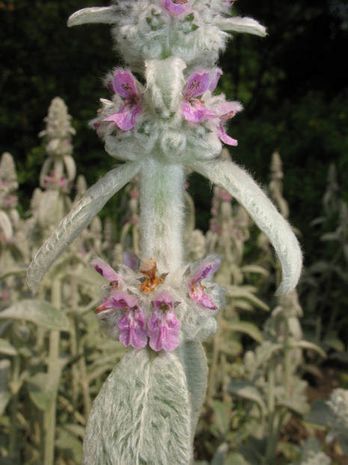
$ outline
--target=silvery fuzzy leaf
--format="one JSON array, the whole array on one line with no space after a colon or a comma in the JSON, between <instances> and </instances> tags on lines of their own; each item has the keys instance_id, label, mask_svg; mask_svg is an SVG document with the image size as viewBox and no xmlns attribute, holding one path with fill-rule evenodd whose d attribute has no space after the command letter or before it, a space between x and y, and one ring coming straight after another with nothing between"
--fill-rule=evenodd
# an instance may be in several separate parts
<instances>
[{"instance_id":1,"label":"silvery fuzzy leaf","mask_svg":"<svg viewBox=\"0 0 348 465\"><path fill-rule=\"evenodd\" d=\"M311 410L305 418L305 421L321 426L330 427L334 424L334 420L335 418L333 413L329 406L325 401L321 400L317 400L312 403Z\"/></svg>"},{"instance_id":2,"label":"silvery fuzzy leaf","mask_svg":"<svg viewBox=\"0 0 348 465\"><path fill-rule=\"evenodd\" d=\"M299 280L302 269L302 253L298 242L290 226L255 181L246 172L231 161L217 160L212 161L200 162L194 162L190 163L190 167L207 178L207 179L225 189L245 208L258 226L268 237L274 248L278 256L282 266L283 277L282 282L278 290L278 294L288 293L295 288Z\"/></svg>"},{"instance_id":3,"label":"silvery fuzzy leaf","mask_svg":"<svg viewBox=\"0 0 348 465\"><path fill-rule=\"evenodd\" d=\"M191 412L186 377L180 361L175 354L167 353L154 354L146 350L128 352L112 372L102 388L94 403L87 427L84 443L84 465L189 465L192 457L191 444Z\"/></svg>"},{"instance_id":4,"label":"silvery fuzzy leaf","mask_svg":"<svg viewBox=\"0 0 348 465\"><path fill-rule=\"evenodd\" d=\"M8 216L5 212L0 210L0 227L3 232L4 235L6 240L10 240L12 238L13 234L13 230L12 225Z\"/></svg>"},{"instance_id":5,"label":"silvery fuzzy leaf","mask_svg":"<svg viewBox=\"0 0 348 465\"><path fill-rule=\"evenodd\" d=\"M31 264L28 269L28 274L27 279L29 285L35 292L42 278L54 262L80 233L84 229L88 226L110 198L120 190L131 178L135 176L140 168L140 163L127 163L112 170L102 178L93 186L88 190L83 198L73 206L70 212L59 224L56 229L41 247L36 254Z\"/></svg>"},{"instance_id":6,"label":"silvery fuzzy leaf","mask_svg":"<svg viewBox=\"0 0 348 465\"><path fill-rule=\"evenodd\" d=\"M247 381L243 380L232 380L229 387L230 392L240 397L256 403L259 407L263 415L267 409L265 403L259 390L251 383Z\"/></svg>"},{"instance_id":7,"label":"silvery fuzzy leaf","mask_svg":"<svg viewBox=\"0 0 348 465\"><path fill-rule=\"evenodd\" d=\"M38 373L27 380L27 386L30 398L39 410L46 411L50 407L55 398L58 387L60 371L58 366L58 376L53 377L56 379L52 380L47 373Z\"/></svg>"},{"instance_id":8,"label":"silvery fuzzy leaf","mask_svg":"<svg viewBox=\"0 0 348 465\"><path fill-rule=\"evenodd\" d=\"M72 156L68 155L64 156L64 162L68 176L68 180L71 181L73 181L76 175L76 165L74 160Z\"/></svg>"},{"instance_id":9,"label":"silvery fuzzy leaf","mask_svg":"<svg viewBox=\"0 0 348 465\"><path fill-rule=\"evenodd\" d=\"M65 314L48 303L43 301L27 299L17 302L1 312L0 313L0 320L21 320L28 321L45 328L54 330L67 331L69 330L69 320Z\"/></svg>"},{"instance_id":10,"label":"silvery fuzzy leaf","mask_svg":"<svg viewBox=\"0 0 348 465\"><path fill-rule=\"evenodd\" d=\"M38 212L38 219L39 223L42 228L48 228L58 223L59 220L61 220L64 214L64 200L59 191L57 190L48 190L43 193L39 207Z\"/></svg>"},{"instance_id":11,"label":"silvery fuzzy leaf","mask_svg":"<svg viewBox=\"0 0 348 465\"><path fill-rule=\"evenodd\" d=\"M215 453L212 460L211 465L225 465L226 453L227 455L228 449L228 444L226 443L222 443L224 444L221 444Z\"/></svg>"},{"instance_id":12,"label":"silvery fuzzy leaf","mask_svg":"<svg viewBox=\"0 0 348 465\"><path fill-rule=\"evenodd\" d=\"M230 32L247 33L263 37L265 37L267 34L266 28L253 18L245 17L239 17L235 17L225 18L219 18L217 21L217 26L223 30Z\"/></svg>"},{"instance_id":13,"label":"silvery fuzzy leaf","mask_svg":"<svg viewBox=\"0 0 348 465\"><path fill-rule=\"evenodd\" d=\"M331 460L325 453L321 452L321 446L319 442L316 438L309 438L304 444L302 448L301 455L301 460L295 465L331 465Z\"/></svg>"},{"instance_id":14,"label":"silvery fuzzy leaf","mask_svg":"<svg viewBox=\"0 0 348 465\"><path fill-rule=\"evenodd\" d=\"M316 344L309 341L303 340L299 341L294 341L293 344L294 347L298 347L305 350L310 350L315 352L321 356L321 357L326 358L327 356L324 350Z\"/></svg>"},{"instance_id":15,"label":"silvery fuzzy leaf","mask_svg":"<svg viewBox=\"0 0 348 465\"><path fill-rule=\"evenodd\" d=\"M232 321L228 322L225 322L224 325L225 327L234 332L238 332L246 334L258 342L261 343L263 339L263 336L260 330L253 323L240 321Z\"/></svg>"},{"instance_id":16,"label":"silvery fuzzy leaf","mask_svg":"<svg viewBox=\"0 0 348 465\"><path fill-rule=\"evenodd\" d=\"M187 380L188 388L190 395L192 414L192 441L194 436L194 435L203 403L204 402L207 388L208 366L205 351L201 342L189 341L184 343L180 348L179 355L184 367Z\"/></svg>"},{"instance_id":17,"label":"silvery fuzzy leaf","mask_svg":"<svg viewBox=\"0 0 348 465\"><path fill-rule=\"evenodd\" d=\"M67 23L68 27L70 27L85 24L90 24L94 23L98 24L112 24L116 22L115 14L116 12L115 7L111 6L109 7L95 7L85 8L77 11L70 16Z\"/></svg>"}]
</instances>

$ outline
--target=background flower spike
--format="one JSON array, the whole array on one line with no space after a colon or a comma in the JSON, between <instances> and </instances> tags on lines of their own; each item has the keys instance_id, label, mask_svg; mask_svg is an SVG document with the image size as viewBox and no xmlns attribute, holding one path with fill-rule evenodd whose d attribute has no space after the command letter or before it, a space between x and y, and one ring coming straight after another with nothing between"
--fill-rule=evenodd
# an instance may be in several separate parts
<instances>
[{"instance_id":1,"label":"background flower spike","mask_svg":"<svg viewBox=\"0 0 348 465\"><path fill-rule=\"evenodd\" d=\"M113 6L108 7L95 7L85 8L77 11L70 16L67 23L68 27L86 24L113 24L116 19L116 12Z\"/></svg>"},{"instance_id":2,"label":"background flower spike","mask_svg":"<svg viewBox=\"0 0 348 465\"><path fill-rule=\"evenodd\" d=\"M84 229L88 226L93 219L99 212L110 198L129 182L138 172L140 168L140 163L127 163L112 170L87 191L84 197L73 207L68 215L61 221L56 229L40 248L34 257L28 269L27 280L29 286L35 293L40 282L45 274L54 262L80 233Z\"/></svg>"},{"instance_id":3,"label":"background flower spike","mask_svg":"<svg viewBox=\"0 0 348 465\"><path fill-rule=\"evenodd\" d=\"M249 174L233 162L222 160L205 162L196 162L191 165L193 169L207 178L212 182L226 189L233 197L237 199L248 212L259 227L268 237L274 248L282 265L282 271L283 275L281 284L277 291L277 294L286 294L293 290L296 286L300 278L302 267L302 253L298 241L289 224L282 216L260 187L256 183Z\"/></svg>"}]
</instances>

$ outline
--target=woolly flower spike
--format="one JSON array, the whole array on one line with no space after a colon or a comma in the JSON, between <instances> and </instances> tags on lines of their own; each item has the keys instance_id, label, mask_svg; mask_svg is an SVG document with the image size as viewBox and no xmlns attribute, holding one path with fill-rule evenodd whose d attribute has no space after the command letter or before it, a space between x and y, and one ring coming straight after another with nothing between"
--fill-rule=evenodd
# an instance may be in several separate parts
<instances>
[{"instance_id":1,"label":"woolly flower spike","mask_svg":"<svg viewBox=\"0 0 348 465\"><path fill-rule=\"evenodd\" d=\"M220 266L221 261L218 257L210 256L202 262L200 262L189 279L188 284L188 293L190 298L200 306L209 310L217 310L218 308L217 304L212 296L216 286L211 283L211 279Z\"/></svg>"},{"instance_id":2,"label":"woolly flower spike","mask_svg":"<svg viewBox=\"0 0 348 465\"><path fill-rule=\"evenodd\" d=\"M173 351L180 345L180 322L174 312L175 302L169 293L163 291L155 297L155 298L152 302L153 312L148 322L148 334L150 338L149 346L156 352L163 350L168 351Z\"/></svg>"},{"instance_id":3,"label":"woolly flower spike","mask_svg":"<svg viewBox=\"0 0 348 465\"><path fill-rule=\"evenodd\" d=\"M261 36L266 36L266 28L253 19L234 16L229 16L229 11L234 2L223 0L142 0L122 1L118 0L112 7L86 8L75 13L69 18L68 25L72 26L89 23L97 23L112 24L112 31L116 47L126 63L138 70L142 70L144 61L152 59L160 59L164 56L175 56L182 59L189 65L211 67L217 61L220 51L224 49L228 36L225 31L232 32L244 32Z\"/></svg>"},{"instance_id":4,"label":"woolly flower spike","mask_svg":"<svg viewBox=\"0 0 348 465\"><path fill-rule=\"evenodd\" d=\"M217 69L211 71L207 70L203 70L197 71L190 75L185 86L183 94L185 99L182 105L182 113L185 120L192 123L199 123L210 120L217 121L216 129L216 133L220 140L227 145L234 146L238 145L237 140L227 135L224 127L224 123L233 117L242 110L242 105L238 102L230 102L224 101L217 103L213 100L205 102L203 97L206 92L213 92L216 88L219 80L222 73L221 69Z\"/></svg>"},{"instance_id":5,"label":"woolly flower spike","mask_svg":"<svg viewBox=\"0 0 348 465\"><path fill-rule=\"evenodd\" d=\"M128 131L134 128L138 118L142 111L142 106L140 102L140 94L138 90L136 81L133 75L130 71L121 69L116 69L111 84L114 92L122 98L124 102L119 111L109 116L103 120L107 122L112 122L117 125L117 127L123 131Z\"/></svg>"},{"instance_id":6,"label":"woolly flower spike","mask_svg":"<svg viewBox=\"0 0 348 465\"><path fill-rule=\"evenodd\" d=\"M188 0L162 0L161 3L164 9L174 16L178 16L189 13L191 10Z\"/></svg>"}]
</instances>

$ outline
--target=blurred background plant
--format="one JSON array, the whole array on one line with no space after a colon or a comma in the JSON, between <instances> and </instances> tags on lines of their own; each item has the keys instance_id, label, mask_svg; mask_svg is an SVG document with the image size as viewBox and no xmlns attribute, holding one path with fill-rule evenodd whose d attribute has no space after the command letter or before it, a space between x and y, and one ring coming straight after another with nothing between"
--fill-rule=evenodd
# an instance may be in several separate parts
<instances>
[{"instance_id":1,"label":"blurred background plant","mask_svg":"<svg viewBox=\"0 0 348 465\"><path fill-rule=\"evenodd\" d=\"M219 317L219 331L207 344L210 368L208 394L199 424L195 447L197 461L219 465L329 465L347 465L347 450L348 326L347 322L348 238L347 188L348 160L348 73L341 63L348 46L348 9L343 0L328 0L283 2L242 0L235 4L240 13L256 17L268 26L269 36L261 42L240 35L231 42L221 62L225 72L220 85L228 98L242 100L246 110L233 127L240 144L232 153L262 181L282 214L297 226L306 257L306 268L298 292L280 300L272 295L280 276L269 243L256 229L243 209L221 189L210 190L198 176L190 176L186 196L187 226L186 230L187 258L196 260L213 251L224 258L217 279L226 289L226 307ZM86 122L95 116L99 97L106 95L101 77L120 60L110 51L108 30L102 26L91 26L86 29L67 30L65 23L70 13L87 5L85 0L48 1L8 0L0 1L1 96L0 111L0 188L0 465L79 465L84 427L92 401L111 368L122 355L123 347L101 335L93 312L100 300L102 281L87 265L93 255L104 256L114 266L138 252L138 183L128 186L120 200L113 200L53 268L34 300L25 286L25 269L37 247L67 210L112 163L92 131L88 130ZM56 95L61 95L70 106L73 122L62 99L53 99L41 136L43 143L37 139L45 109ZM106 2L93 0L90 5L102 5ZM86 106L94 99L95 107Z\"/></svg>"},{"instance_id":2,"label":"blurred background plant","mask_svg":"<svg viewBox=\"0 0 348 465\"><path fill-rule=\"evenodd\" d=\"M62 99L54 98L45 121L46 128L41 133L46 155L38 181L40 186L33 191L29 212L20 216L16 193L18 185L13 158L7 152L2 156L0 166L1 295L0 330L1 375L0 396L0 452L5 464L77 465L81 459L81 442L91 403L105 378L124 350L119 344L101 334L93 311L100 301L102 280L88 265L93 256L103 256L115 265L126 260L133 260L139 249L138 213L138 186L136 180L126 188L118 206L120 222L111 217L97 218L83 234L57 262L44 281L37 296L32 298L26 288L24 270L31 256L56 222L85 191L88 186L83 176L77 177L73 153L71 117ZM196 436L196 457L214 464L315 464L344 463L347 437L345 411L348 407L346 391L334 391L328 404L323 400L312 403L308 383L320 389L325 350L329 350L329 363L345 364L344 325L337 325L345 316L338 305L333 326L342 337L340 344L327 344L325 313L312 303L314 298L322 304L325 293L313 292L318 264L309 264L300 293L274 298L273 292L280 278L271 248L264 236L259 234L245 211L222 189L214 187L209 230L205 231L196 228L196 214L188 185L186 196L186 256L197 260L209 253L217 253L224 259L216 278L226 291L226 305L219 317L218 333L207 343L210 369L207 397ZM342 213L344 202L339 200L337 184L332 166L324 199L324 213L336 212L335 219L326 226L326 216L314 222L315 227L335 228L335 233L323 236L340 244L332 261L332 274L344 264L347 239ZM269 193L284 216L290 216L290 209L283 193L284 174L280 154L275 152L271 160ZM323 329L313 337L313 321ZM323 426L331 431L327 437L321 435ZM318 441L309 439L318 430ZM324 405L326 414L315 413ZM328 282L322 276L321 291ZM221 156L230 157L227 150ZM347 382L342 374L342 386Z\"/></svg>"}]
</instances>

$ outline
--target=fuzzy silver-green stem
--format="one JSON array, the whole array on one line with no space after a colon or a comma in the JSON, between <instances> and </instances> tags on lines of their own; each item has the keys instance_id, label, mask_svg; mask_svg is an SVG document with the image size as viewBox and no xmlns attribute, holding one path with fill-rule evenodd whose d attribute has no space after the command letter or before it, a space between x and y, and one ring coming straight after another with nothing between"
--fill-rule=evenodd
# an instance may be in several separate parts
<instances>
[{"instance_id":1,"label":"fuzzy silver-green stem","mask_svg":"<svg viewBox=\"0 0 348 465\"><path fill-rule=\"evenodd\" d=\"M140 180L140 205L141 209L140 216L141 246L141 252L142 258L155 258L159 267L160 271L170 271L175 270L181 267L183 263L183 239L184 205L183 195L184 189L184 169L182 165L169 164L165 164L152 158L144 164L141 171Z\"/></svg>"}]
</instances>

